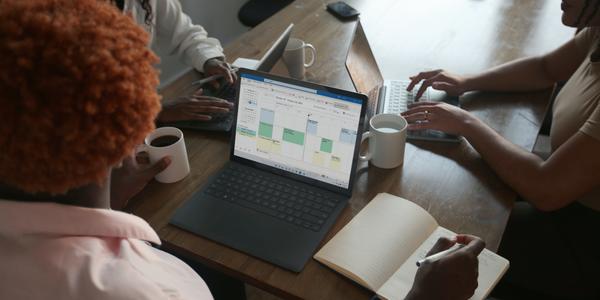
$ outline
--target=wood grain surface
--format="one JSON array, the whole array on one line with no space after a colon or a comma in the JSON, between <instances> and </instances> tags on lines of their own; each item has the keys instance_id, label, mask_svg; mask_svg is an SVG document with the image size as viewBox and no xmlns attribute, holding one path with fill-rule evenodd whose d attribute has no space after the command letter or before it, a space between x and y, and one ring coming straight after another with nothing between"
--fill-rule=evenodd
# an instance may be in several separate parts
<instances>
[{"instance_id":1,"label":"wood grain surface","mask_svg":"<svg viewBox=\"0 0 600 300\"><path fill-rule=\"evenodd\" d=\"M461 74L478 72L495 65L523 56L543 53L552 49L571 37L574 31L560 25L560 2L541 0L520 1L516 0L421 0L417 1L369 0L348 0L349 4L361 11L361 21L385 78L401 79L425 69L444 68ZM411 200L428 210L441 225L457 232L474 234L483 238L491 250L497 250L516 194L503 183L464 139L459 145L427 142L411 142L407 144L403 167L386 171L359 162L353 198L323 242L331 238L379 192L388 192ZM298 275L170 225L168 221L175 210L215 172L228 161L229 139L227 134L185 131L185 139L192 171L185 180L172 184L152 183L128 205L127 210L147 220L159 234L165 247L284 298L325 299L367 299L371 293L313 260ZM355 26L354 21L342 22L325 11L326 0L296 0L286 8L225 47L229 62L238 57L259 58L289 22L297 25L292 35L314 45L318 53L315 64L307 70L307 80L344 89L354 89L344 64ZM535 93L472 93L461 98L462 106L475 114L511 141L528 150L532 149L548 103L549 90ZM182 87L200 76L196 71L190 71L161 91L165 101L174 98ZM274 68L273 73L286 75L285 66L280 62Z\"/></svg>"}]
</instances>

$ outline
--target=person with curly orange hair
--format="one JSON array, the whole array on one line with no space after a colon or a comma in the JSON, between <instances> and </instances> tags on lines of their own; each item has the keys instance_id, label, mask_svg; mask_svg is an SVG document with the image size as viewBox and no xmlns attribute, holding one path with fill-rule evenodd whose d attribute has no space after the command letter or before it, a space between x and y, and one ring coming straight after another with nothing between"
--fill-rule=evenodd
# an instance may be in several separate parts
<instances>
[{"instance_id":1,"label":"person with curly orange hair","mask_svg":"<svg viewBox=\"0 0 600 300\"><path fill-rule=\"evenodd\" d=\"M157 234L144 220L133 215L110 210L110 170L121 163L154 127L154 120L160 109L159 97L156 92L158 77L154 65L158 59L147 47L148 35L129 18L108 4L94 0L44 0L0 1L0 164L0 217L0 299L212 299L211 293L202 279L187 265L173 256L152 247L147 243L161 244Z\"/></svg>"}]
</instances>

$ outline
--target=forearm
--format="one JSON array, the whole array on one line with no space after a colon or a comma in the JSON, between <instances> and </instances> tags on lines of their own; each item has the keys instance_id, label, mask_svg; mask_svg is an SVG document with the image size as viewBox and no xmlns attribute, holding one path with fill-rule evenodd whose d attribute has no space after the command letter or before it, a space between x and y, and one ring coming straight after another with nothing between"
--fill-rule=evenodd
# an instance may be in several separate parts
<instances>
[{"instance_id":1,"label":"forearm","mask_svg":"<svg viewBox=\"0 0 600 300\"><path fill-rule=\"evenodd\" d=\"M475 90L488 91L496 91L500 92L507 91L529 91L545 89L553 85L555 81L549 74L543 57L530 57L509 62L491 69L483 73L465 78L465 82L466 90L471 91Z\"/></svg>"},{"instance_id":2,"label":"forearm","mask_svg":"<svg viewBox=\"0 0 600 300\"><path fill-rule=\"evenodd\" d=\"M552 184L546 175L544 169L544 161L536 155L521 148L507 140L477 118L473 117L463 135L480 154L486 162L504 182L524 198L541 210L553 210L555 203L552 199Z\"/></svg>"}]
</instances>

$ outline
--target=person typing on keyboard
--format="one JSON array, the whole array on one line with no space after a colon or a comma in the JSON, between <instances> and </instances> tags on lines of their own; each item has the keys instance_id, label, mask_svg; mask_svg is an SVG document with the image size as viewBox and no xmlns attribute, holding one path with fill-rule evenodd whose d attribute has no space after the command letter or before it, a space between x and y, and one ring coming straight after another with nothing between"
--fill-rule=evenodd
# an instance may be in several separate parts
<instances>
[{"instance_id":1,"label":"person typing on keyboard","mask_svg":"<svg viewBox=\"0 0 600 300\"><path fill-rule=\"evenodd\" d=\"M113 6L129 16L150 35L149 47L156 48L158 43L164 44L170 54L176 54L188 65L201 72L207 77L218 75L222 76L221 84L233 84L237 79L235 73L226 61L219 41L213 38L209 38L204 28L198 25L193 24L190 18L182 10L181 4L176 0L108 0ZM163 100L161 110L156 119L157 123L168 123L182 121L206 122L224 117L230 114L234 104L216 95L207 95L203 89L198 89L184 97ZM136 157L132 156L125 160L121 168L114 168L112 177L113 187L111 191L114 202L114 208L118 209L124 206L128 200L144 188L148 182L169 165L170 161L167 156L151 166L143 155ZM213 86L220 85L215 79ZM97 0L106 2L107 0Z\"/></svg>"},{"instance_id":2,"label":"person typing on keyboard","mask_svg":"<svg viewBox=\"0 0 600 300\"><path fill-rule=\"evenodd\" d=\"M600 154L600 1L584 0L563 0L561 4L563 25L580 29L578 34L556 49L546 54L512 61L479 74L468 76L460 76L441 70L422 72L412 77L411 90L416 83L423 82L417 97L429 86L456 95L475 90L504 92L540 91L565 83L556 96L552 109L552 125L549 135L551 150L548 157L543 158L517 146L468 111L442 103L421 102L403 114L410 124L408 130L435 129L464 136L502 180L526 201L518 201L513 209L498 252L513 263L499 286L509 298L521 297L531 299L600 299L598 281L600 274Z\"/></svg>"},{"instance_id":3,"label":"person typing on keyboard","mask_svg":"<svg viewBox=\"0 0 600 300\"><path fill-rule=\"evenodd\" d=\"M190 18L182 11L181 4L176 0L110 0L113 4L125 13L130 15L144 30L150 34L150 47L156 49L158 43L165 44L168 52L179 56L187 64L207 76L216 75L222 75L226 82L232 84L236 79L236 74L225 60L221 45L217 39L209 38L203 27L193 24ZM229 112L233 104L222 99L204 95L202 90L198 90L194 95L185 98L169 99L162 103L162 109L157 118L158 122L167 123L171 122L192 120L197 121L210 121L214 114ZM214 81L213 85L218 85L218 81Z\"/></svg>"}]
</instances>

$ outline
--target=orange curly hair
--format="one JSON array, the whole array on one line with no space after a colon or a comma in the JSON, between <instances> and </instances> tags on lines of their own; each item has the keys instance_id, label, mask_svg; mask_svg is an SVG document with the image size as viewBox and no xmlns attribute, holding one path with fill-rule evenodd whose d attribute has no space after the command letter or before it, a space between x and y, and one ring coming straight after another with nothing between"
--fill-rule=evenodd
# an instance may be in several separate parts
<instances>
[{"instance_id":1,"label":"orange curly hair","mask_svg":"<svg viewBox=\"0 0 600 300\"><path fill-rule=\"evenodd\" d=\"M106 179L111 166L119 164L154 127L154 119L160 108L160 99L156 91L158 77L154 65L159 60L147 47L148 37L142 28L109 4L94 0L44 0L6 1L0 0L0 121L0 182L29 193L43 193L60 194L77 187L92 183L100 183Z\"/></svg>"}]
</instances>

